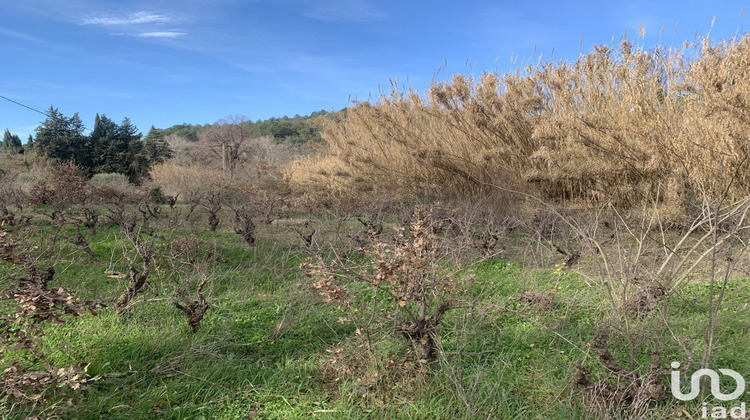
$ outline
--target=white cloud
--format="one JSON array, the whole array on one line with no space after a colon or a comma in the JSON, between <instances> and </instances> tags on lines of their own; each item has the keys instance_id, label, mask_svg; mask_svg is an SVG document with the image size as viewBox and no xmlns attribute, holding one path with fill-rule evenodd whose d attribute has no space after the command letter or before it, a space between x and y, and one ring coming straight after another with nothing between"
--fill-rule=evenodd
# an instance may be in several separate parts
<instances>
[{"instance_id":1,"label":"white cloud","mask_svg":"<svg viewBox=\"0 0 750 420\"><path fill-rule=\"evenodd\" d=\"M188 34L184 32L170 31L158 31L156 32L146 32L137 34L134 36L145 38L174 38L183 36Z\"/></svg>"},{"instance_id":2,"label":"white cloud","mask_svg":"<svg viewBox=\"0 0 750 420\"><path fill-rule=\"evenodd\" d=\"M104 14L90 15L78 21L80 25L92 25L108 27L118 27L126 30L122 32L109 33L110 35L135 37L142 38L157 38L161 39L176 38L187 35L185 31L164 28L164 23L173 23L178 20L169 15L142 11L129 14Z\"/></svg>"},{"instance_id":3,"label":"white cloud","mask_svg":"<svg viewBox=\"0 0 750 420\"><path fill-rule=\"evenodd\" d=\"M169 16L167 16L162 14L140 11L135 13L127 15L118 15L106 14L90 15L80 20L80 24L85 25L112 26L117 26L134 25L150 23L169 23L175 20Z\"/></svg>"},{"instance_id":4,"label":"white cloud","mask_svg":"<svg viewBox=\"0 0 750 420\"><path fill-rule=\"evenodd\" d=\"M144 38L176 38L181 37L187 35L187 32L173 31L151 31L149 32L141 32L125 33L121 32L117 33L110 33L110 35L115 36L124 36Z\"/></svg>"}]
</instances>

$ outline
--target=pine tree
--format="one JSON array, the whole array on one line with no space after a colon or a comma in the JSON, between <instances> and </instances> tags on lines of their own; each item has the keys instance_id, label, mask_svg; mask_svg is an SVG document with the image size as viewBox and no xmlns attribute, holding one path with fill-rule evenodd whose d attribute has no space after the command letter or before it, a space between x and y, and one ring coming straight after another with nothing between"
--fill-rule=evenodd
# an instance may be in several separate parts
<instances>
[{"instance_id":1,"label":"pine tree","mask_svg":"<svg viewBox=\"0 0 750 420\"><path fill-rule=\"evenodd\" d=\"M117 124L105 115L96 114L94 127L89 137L92 151L92 167L93 173L125 173L127 166L123 164L123 157L118 155L117 134L118 128Z\"/></svg>"},{"instance_id":2,"label":"pine tree","mask_svg":"<svg viewBox=\"0 0 750 420\"><path fill-rule=\"evenodd\" d=\"M60 161L72 161L90 175L98 173L118 173L127 175L132 182L139 182L147 175L151 164L149 158L150 154L145 151L145 144L136 126L126 117L119 125L105 115L96 114L93 130L89 136L83 136L84 127L77 113L68 119L52 106L48 112L48 117L36 130L36 139L28 139L42 154ZM166 153L159 147L153 147L160 153Z\"/></svg>"},{"instance_id":3,"label":"pine tree","mask_svg":"<svg viewBox=\"0 0 750 420\"><path fill-rule=\"evenodd\" d=\"M6 149L10 149L18 152L22 152L22 144L20 139L17 134L12 134L6 127L4 134L2 144L2 148Z\"/></svg>"},{"instance_id":4,"label":"pine tree","mask_svg":"<svg viewBox=\"0 0 750 420\"><path fill-rule=\"evenodd\" d=\"M173 157L173 152L165 138L164 133L153 126L152 125L144 140L144 151L146 159L151 166L164 162Z\"/></svg>"},{"instance_id":5,"label":"pine tree","mask_svg":"<svg viewBox=\"0 0 750 420\"><path fill-rule=\"evenodd\" d=\"M143 142L141 141L142 135L126 116L118 127L117 134L117 148L118 154L122 159L125 171L121 173L127 174L131 182L139 183L143 176L143 172L141 168L144 166L143 157Z\"/></svg>"},{"instance_id":6,"label":"pine tree","mask_svg":"<svg viewBox=\"0 0 750 420\"><path fill-rule=\"evenodd\" d=\"M91 150L88 136L83 136L84 126L77 112L71 118L67 118L54 107L50 107L47 113L48 117L36 130L36 136L35 147L44 155L60 161L72 161L90 173L91 167Z\"/></svg>"}]
</instances>

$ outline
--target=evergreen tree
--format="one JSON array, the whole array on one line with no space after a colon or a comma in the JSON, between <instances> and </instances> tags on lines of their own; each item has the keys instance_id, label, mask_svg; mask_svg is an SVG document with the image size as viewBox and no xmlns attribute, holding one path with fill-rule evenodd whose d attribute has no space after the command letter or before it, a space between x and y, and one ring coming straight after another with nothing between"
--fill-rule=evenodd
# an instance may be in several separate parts
<instances>
[{"instance_id":1,"label":"evergreen tree","mask_svg":"<svg viewBox=\"0 0 750 420\"><path fill-rule=\"evenodd\" d=\"M113 120L108 119L104 114L103 118L97 113L95 117L94 127L90 135L92 142L94 142L101 138L114 133L116 126Z\"/></svg>"},{"instance_id":2,"label":"evergreen tree","mask_svg":"<svg viewBox=\"0 0 750 420\"><path fill-rule=\"evenodd\" d=\"M22 153L22 144L20 139L17 134L12 134L6 127L4 134L2 144L2 148L7 149L13 150L17 152Z\"/></svg>"},{"instance_id":3,"label":"evergreen tree","mask_svg":"<svg viewBox=\"0 0 750 420\"><path fill-rule=\"evenodd\" d=\"M48 112L48 117L36 130L36 139L29 137L29 147L34 146L44 155L62 161L72 161L90 175L98 173L118 173L127 175L131 182L138 183L148 177L149 169L155 164L163 162L172 157L172 151L165 139L163 131L152 128L144 141L136 126L126 117L119 125L105 115L96 114L93 128L89 136L83 136L84 127L78 115L68 118L63 115L55 108L51 107ZM7 130L6 137L11 136Z\"/></svg>"},{"instance_id":4,"label":"evergreen tree","mask_svg":"<svg viewBox=\"0 0 750 420\"><path fill-rule=\"evenodd\" d=\"M54 107L50 107L47 113L48 117L36 130L35 147L44 155L60 161L72 161L79 166L86 169L90 172L91 164L91 154L89 138L83 135L84 126L77 112L71 118L67 118Z\"/></svg>"},{"instance_id":5,"label":"evergreen tree","mask_svg":"<svg viewBox=\"0 0 750 420\"><path fill-rule=\"evenodd\" d=\"M117 137L118 127L116 123L112 120L103 115L96 114L94 127L90 136L90 141L92 152L92 167L93 173L125 173L127 170L127 164L123 161L123 157L118 152L118 142Z\"/></svg>"},{"instance_id":6,"label":"evergreen tree","mask_svg":"<svg viewBox=\"0 0 750 420\"><path fill-rule=\"evenodd\" d=\"M116 136L117 154L121 159L125 170L121 173L127 174L131 182L138 183L142 180L143 176L142 166L148 167L148 163L144 161L142 135L126 116L118 127Z\"/></svg>"},{"instance_id":7,"label":"evergreen tree","mask_svg":"<svg viewBox=\"0 0 750 420\"><path fill-rule=\"evenodd\" d=\"M144 140L144 154L146 159L149 163L151 165L162 163L173 157L173 152L165 138L163 131L157 129L152 125Z\"/></svg>"}]
</instances>

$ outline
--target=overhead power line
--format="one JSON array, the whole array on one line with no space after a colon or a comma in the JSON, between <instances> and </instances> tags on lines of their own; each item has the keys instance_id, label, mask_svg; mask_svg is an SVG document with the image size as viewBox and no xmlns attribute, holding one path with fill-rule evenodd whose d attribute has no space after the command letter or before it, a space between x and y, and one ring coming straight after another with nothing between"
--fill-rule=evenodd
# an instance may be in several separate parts
<instances>
[{"instance_id":1,"label":"overhead power line","mask_svg":"<svg viewBox=\"0 0 750 420\"><path fill-rule=\"evenodd\" d=\"M47 117L51 117L51 116L48 112L42 111L14 100L2 95L0 95L0 98L4 99L10 102L25 108L43 115ZM89 129L84 127L84 131L92 131Z\"/></svg>"},{"instance_id":2,"label":"overhead power line","mask_svg":"<svg viewBox=\"0 0 750 420\"><path fill-rule=\"evenodd\" d=\"M5 96L1 95L0 94L0 98L4 99L10 102L20 106L49 117L49 115L47 112L41 111L32 107L26 105L11 99Z\"/></svg>"}]
</instances>

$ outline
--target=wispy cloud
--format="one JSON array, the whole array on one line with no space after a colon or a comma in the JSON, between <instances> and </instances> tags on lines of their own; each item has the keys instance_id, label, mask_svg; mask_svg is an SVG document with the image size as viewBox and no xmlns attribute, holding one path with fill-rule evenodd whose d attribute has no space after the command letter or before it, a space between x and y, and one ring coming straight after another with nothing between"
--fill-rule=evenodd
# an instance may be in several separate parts
<instances>
[{"instance_id":1,"label":"wispy cloud","mask_svg":"<svg viewBox=\"0 0 750 420\"><path fill-rule=\"evenodd\" d=\"M125 15L103 14L89 15L81 19L79 23L83 25L112 26L120 26L135 25L153 23L170 23L175 22L173 18L167 15L142 11Z\"/></svg>"},{"instance_id":2,"label":"wispy cloud","mask_svg":"<svg viewBox=\"0 0 750 420\"><path fill-rule=\"evenodd\" d=\"M110 35L115 36L122 36L142 38L160 38L164 39L177 38L187 35L187 32L175 31L154 31L150 32L143 32L125 33L121 32L117 33L110 33Z\"/></svg>"},{"instance_id":3,"label":"wispy cloud","mask_svg":"<svg viewBox=\"0 0 750 420\"><path fill-rule=\"evenodd\" d=\"M167 28L165 24L171 24L181 20L170 14L148 12L146 11L140 11L130 14L102 14L88 15L83 18L78 20L78 24L83 25L91 25L112 28L123 29L123 32L114 32L109 34L116 36L124 36L140 38L159 39L172 39L181 37L188 34L184 30Z\"/></svg>"},{"instance_id":4,"label":"wispy cloud","mask_svg":"<svg viewBox=\"0 0 750 420\"><path fill-rule=\"evenodd\" d=\"M42 59L51 60L59 59L61 57L73 54L77 51L75 46L64 44L33 36L26 33L2 27L0 27L0 43L7 49L9 54L24 54ZM14 38L23 42L19 43L12 40L2 39L6 37Z\"/></svg>"},{"instance_id":5,"label":"wispy cloud","mask_svg":"<svg viewBox=\"0 0 750 420\"><path fill-rule=\"evenodd\" d=\"M154 32L148 32L140 33L133 36L144 38L175 38L187 35L187 32L169 31L158 31Z\"/></svg>"},{"instance_id":6,"label":"wispy cloud","mask_svg":"<svg viewBox=\"0 0 750 420\"><path fill-rule=\"evenodd\" d=\"M0 28L0 35L4 35L8 36L25 41L36 43L41 43L45 41L39 39L21 32L16 31L1 27Z\"/></svg>"}]
</instances>

